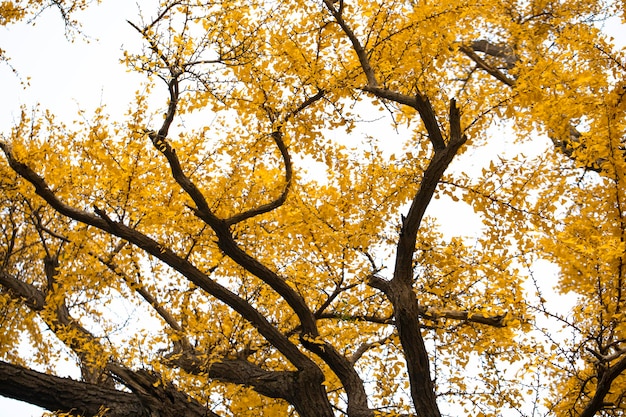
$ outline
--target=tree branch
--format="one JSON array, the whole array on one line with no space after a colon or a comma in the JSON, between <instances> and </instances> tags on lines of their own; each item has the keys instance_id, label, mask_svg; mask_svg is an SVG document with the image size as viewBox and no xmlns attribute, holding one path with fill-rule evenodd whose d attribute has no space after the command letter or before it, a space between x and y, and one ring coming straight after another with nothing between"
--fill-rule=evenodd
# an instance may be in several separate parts
<instances>
[{"instance_id":1,"label":"tree branch","mask_svg":"<svg viewBox=\"0 0 626 417\"><path fill-rule=\"evenodd\" d=\"M426 129L430 140L435 150L443 150L446 146L432 105L428 97L423 94L418 90L415 96L410 96L384 88L378 87L365 86L362 90L372 93L377 97L395 102L399 104L406 105L415 109L418 111Z\"/></svg>"},{"instance_id":2,"label":"tree branch","mask_svg":"<svg viewBox=\"0 0 626 417\"><path fill-rule=\"evenodd\" d=\"M446 309L440 310L419 306L420 315L427 319L435 321L442 318L488 325L494 327L505 327L505 322L506 314L502 314L493 316L489 316L479 313L472 313L467 311Z\"/></svg>"},{"instance_id":3,"label":"tree branch","mask_svg":"<svg viewBox=\"0 0 626 417\"><path fill-rule=\"evenodd\" d=\"M110 364L109 368L139 399L144 408L151 411L151 415L168 416L203 416L220 417L207 407L203 406L196 400L190 397L176 388L173 384L163 381L159 375L143 369L132 371L116 364Z\"/></svg>"},{"instance_id":4,"label":"tree branch","mask_svg":"<svg viewBox=\"0 0 626 417\"><path fill-rule=\"evenodd\" d=\"M518 63L519 59L510 46L503 44L495 44L483 39L471 42L471 48L473 51L482 52L488 55L502 59L508 69L512 68Z\"/></svg>"},{"instance_id":5,"label":"tree branch","mask_svg":"<svg viewBox=\"0 0 626 417\"><path fill-rule=\"evenodd\" d=\"M585 407L578 417L593 417L606 406L604 400L609 393L611 388L612 382L626 370L626 356L623 356L617 363L602 372L598 377L597 387L592 399Z\"/></svg>"},{"instance_id":6,"label":"tree branch","mask_svg":"<svg viewBox=\"0 0 626 417\"><path fill-rule=\"evenodd\" d=\"M509 86L512 87L516 84L515 80L509 78L500 71L498 69L494 68L477 55L474 50L470 47L462 45L459 49L473 61L482 69L500 81Z\"/></svg>"},{"instance_id":7,"label":"tree branch","mask_svg":"<svg viewBox=\"0 0 626 417\"><path fill-rule=\"evenodd\" d=\"M278 129L271 134L271 135L281 154L285 168L285 185L279 197L268 203L235 215L223 221L229 226L239 223L243 221L262 214L267 213L283 205L291 188L292 183L293 171L291 158L282 136L282 132Z\"/></svg>"},{"instance_id":8,"label":"tree branch","mask_svg":"<svg viewBox=\"0 0 626 417\"><path fill-rule=\"evenodd\" d=\"M357 37L343 17L342 13L343 11L343 7L336 8L334 0L324 0L324 3L333 16L335 20L339 25L350 41L355 52L359 60L362 69L366 77L368 87L377 87L378 85L374 71L369 61L369 58L364 48L361 44Z\"/></svg>"},{"instance_id":9,"label":"tree branch","mask_svg":"<svg viewBox=\"0 0 626 417\"><path fill-rule=\"evenodd\" d=\"M165 247L146 235L119 222L112 221L103 211L96 209L97 216L67 205L60 200L48 186L43 179L27 165L16 160L7 144L0 140L0 147L4 152L11 167L14 171L34 186L36 193L40 196L58 212L65 216L92 226L123 239L133 244L159 259L180 273L196 285L226 304L232 308L248 321L275 347L290 361L299 369L318 369L311 360L301 353L297 347L268 322L264 316L243 299L208 277L187 260L182 258L170 249ZM218 219L219 228L224 228Z\"/></svg>"},{"instance_id":10,"label":"tree branch","mask_svg":"<svg viewBox=\"0 0 626 417\"><path fill-rule=\"evenodd\" d=\"M440 181L443 174L460 148L468 138L460 133L460 113L454 100L451 100L449 113L451 134L447 146L436 151L424 173L420 186L413 199L409 212L403 222L401 232L396 251L396 261L392 280L384 283L379 280L370 283L384 289L393 306L396 325L402 346L405 354L411 389L411 395L418 414L424 417L440 417L440 413L437 405L434 386L430 378L429 359L419 325L420 307L413 291L412 280L413 272L413 256L415 249L417 234L424 214Z\"/></svg>"},{"instance_id":11,"label":"tree branch","mask_svg":"<svg viewBox=\"0 0 626 417\"><path fill-rule=\"evenodd\" d=\"M296 402L293 397L298 395L297 384L298 373L294 371L273 371L267 370L243 358L231 359L225 358L213 361L207 361L206 356L191 349L179 351L175 351L165 357L168 365L175 366L192 375L201 375L208 374L209 378L244 386L250 386L260 394L272 398L280 398L292 403Z\"/></svg>"},{"instance_id":12,"label":"tree branch","mask_svg":"<svg viewBox=\"0 0 626 417\"><path fill-rule=\"evenodd\" d=\"M66 411L87 416L97 415L103 406L108 409L107 416L111 417L144 416L148 417L149 413L134 394L98 385L75 381L69 378L63 378L38 372L2 361L0 361L0 395L33 404L51 411ZM201 416L205 414L197 414Z\"/></svg>"},{"instance_id":13,"label":"tree branch","mask_svg":"<svg viewBox=\"0 0 626 417\"><path fill-rule=\"evenodd\" d=\"M267 284L283 298L300 319L304 332L314 337L318 335L318 331L313 313L308 307L303 297L294 290L283 278L243 250L236 242L229 228L229 222L218 218L211 210L203 194L184 172L175 151L165 138L151 131L151 138L155 146L167 159L174 179L192 199L196 206L194 211L196 215L213 229L218 238L218 246L223 252L244 269L260 279ZM286 151L280 135L276 135L275 140L278 139L277 143ZM255 212L249 212L243 216L253 216ZM286 160L290 167L290 159Z\"/></svg>"},{"instance_id":14,"label":"tree branch","mask_svg":"<svg viewBox=\"0 0 626 417\"><path fill-rule=\"evenodd\" d=\"M156 376L145 371L133 371L107 359L104 368L93 365L105 354L104 349L92 334L71 317L64 303L55 307L56 316L49 319L43 319L51 330L78 355L81 361L80 365L87 383L99 383L105 370L126 386L131 388L146 410L155 411L165 409L174 415L196 415L200 416L209 415L211 412L171 384L163 385ZM12 288L25 288L25 293L37 293L38 298L45 297L34 286L24 283L18 287L14 281L19 281L0 269L0 285L8 284ZM41 312L47 306L43 303L29 305L33 311ZM73 335L68 339L64 334L66 329L70 329L69 334ZM62 408L62 410L69 410L74 407ZM13 294L22 298L24 294ZM92 352L95 346L96 352ZM105 386L101 382L99 386Z\"/></svg>"},{"instance_id":15,"label":"tree branch","mask_svg":"<svg viewBox=\"0 0 626 417\"><path fill-rule=\"evenodd\" d=\"M399 279L409 285L412 281L412 261L417 235L422 219L443 174L460 148L468 138L460 133L460 114L454 99L450 101L450 128L451 135L448 145L436 152L425 171L419 188L413 199L408 213L404 220L398 245L394 279Z\"/></svg>"},{"instance_id":16,"label":"tree branch","mask_svg":"<svg viewBox=\"0 0 626 417\"><path fill-rule=\"evenodd\" d=\"M285 185L279 197L268 203L233 216L225 220L225 223L230 226L262 214L267 213L283 205L290 191L293 178L293 167L290 155L287 147L283 139L283 135L280 125L271 135L281 154L285 169ZM326 92L319 90L316 94L310 97L294 110L288 114L283 123L286 123L288 119L296 115L322 98Z\"/></svg>"}]
</instances>

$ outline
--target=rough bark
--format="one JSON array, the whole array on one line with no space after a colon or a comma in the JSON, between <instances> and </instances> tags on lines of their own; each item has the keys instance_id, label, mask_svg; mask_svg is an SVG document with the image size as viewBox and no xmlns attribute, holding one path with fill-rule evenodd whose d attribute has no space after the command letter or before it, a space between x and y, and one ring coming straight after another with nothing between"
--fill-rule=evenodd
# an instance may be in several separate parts
<instances>
[{"instance_id":1,"label":"rough bark","mask_svg":"<svg viewBox=\"0 0 626 417\"><path fill-rule=\"evenodd\" d=\"M301 416L330 417L334 415L323 384L324 376L319 367L272 325L268 321L264 316L243 299L211 279L187 260L179 256L173 251L146 235L120 222L114 221L98 208L95 209L96 215L69 206L60 200L48 186L44 179L36 173L27 165L16 160L7 145L0 141L0 147L4 150L10 165L14 170L35 187L37 193L62 215L95 227L119 237L131 243L162 260L208 293L223 301L255 326L263 336L298 368L297 379L297 396L293 405ZM115 372L121 379L138 394L144 394L143 390L132 386L132 378L127 380L128 374ZM148 397L141 397L149 407L153 400Z\"/></svg>"},{"instance_id":2,"label":"rough bark","mask_svg":"<svg viewBox=\"0 0 626 417\"><path fill-rule=\"evenodd\" d=\"M60 410L90 416L97 414L101 407L109 409L107 417L149 416L148 411L134 394L83 382L76 381L69 378L63 378L38 372L19 366L0 361L0 395L33 404L51 411Z\"/></svg>"},{"instance_id":3,"label":"rough bark","mask_svg":"<svg viewBox=\"0 0 626 417\"><path fill-rule=\"evenodd\" d=\"M214 415L171 384L164 386L156 375L143 370L133 371L110 361L104 368L94 365L90 359L90 355L84 352L84 343L91 343L94 348L101 349L99 344L92 335L70 316L64 303L55 308L55 315L47 321L48 327L58 335L62 335L65 329L73 329L76 336L64 342L79 356L83 382L67 379L67 384L52 385L57 377L43 374L40 384L37 372L4 363L6 372L4 376L17 391L0 392L0 394L35 404L54 411L58 410L80 414L93 415L98 411L92 412L95 406L111 407L107 402L97 402L108 400L103 398L94 402L89 390L94 387L105 393L122 392L114 389L109 375L113 375L117 381L131 389L135 395L117 398L120 402L139 401L146 415L158 415L164 417L168 415ZM25 300L25 304L33 311L42 311L45 307L45 295L31 284L23 283L0 268L0 285L7 289L13 297ZM82 394L81 388L88 392L85 405L74 399ZM46 275L50 278L56 275L56 265L53 269L46 268ZM138 408L130 404L125 407L114 404L124 414L127 408ZM61 394L57 391L65 386L69 388ZM137 415L134 411L122 415ZM79 402L80 407L73 404ZM43 402L33 402L33 399ZM50 391L49 386L55 389Z\"/></svg>"},{"instance_id":4,"label":"rough bark","mask_svg":"<svg viewBox=\"0 0 626 417\"><path fill-rule=\"evenodd\" d=\"M76 415L94 416L102 409L107 409L107 417L140 417L145 416L174 417L183 416L194 417L219 416L171 386L160 384L158 377L146 371L133 372L120 368L117 371L125 375L125 383L131 382L133 393L102 386L60 377L39 372L16 365L0 361L0 395L39 406L48 410L69 412Z\"/></svg>"},{"instance_id":5,"label":"rough bark","mask_svg":"<svg viewBox=\"0 0 626 417\"><path fill-rule=\"evenodd\" d=\"M168 382L163 382L159 376L149 371L145 370L131 371L120 366L112 365L110 367L112 372L121 379L125 385L129 387L145 409L148 410L151 416L167 417L186 416L210 416L217 417L218 415L209 410L207 407L203 406Z\"/></svg>"},{"instance_id":6,"label":"rough bark","mask_svg":"<svg viewBox=\"0 0 626 417\"><path fill-rule=\"evenodd\" d=\"M439 417L440 413L436 401L435 389L430 376L429 361L419 324L420 312L418 301L413 291L413 259L418 231L425 212L443 174L467 138L461 133L459 111L453 99L450 104L450 138L445 148L437 150L437 141L432 141L436 151L423 176L420 187L414 197L408 213L403 223L397 249L396 261L393 278L385 288L387 296L393 305L397 331L405 354L411 389L412 398L418 415L425 417ZM421 115L425 108L421 105L417 107ZM431 130L439 128L432 124L429 128L429 135ZM430 116L422 116L425 122Z\"/></svg>"}]
</instances>

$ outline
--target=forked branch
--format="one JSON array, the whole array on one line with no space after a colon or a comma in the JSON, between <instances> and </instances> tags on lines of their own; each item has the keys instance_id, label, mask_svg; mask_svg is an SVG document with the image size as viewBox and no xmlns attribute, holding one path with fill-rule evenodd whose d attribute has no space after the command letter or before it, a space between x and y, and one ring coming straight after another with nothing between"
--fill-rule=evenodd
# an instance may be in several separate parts
<instances>
[{"instance_id":1,"label":"forked branch","mask_svg":"<svg viewBox=\"0 0 626 417\"><path fill-rule=\"evenodd\" d=\"M317 368L312 361L300 352L298 348L281 333L259 312L246 301L223 286L212 280L187 260L179 256L175 252L148 236L119 222L112 220L102 210L95 208L96 215L70 206L61 201L41 177L27 165L17 160L6 143L0 141L0 148L4 151L10 166L15 172L34 186L36 193L58 212L67 217L95 227L103 231L124 239L159 259L180 273L196 285L237 311L241 316L247 320L275 347L290 361L297 367L304 369Z\"/></svg>"}]
</instances>

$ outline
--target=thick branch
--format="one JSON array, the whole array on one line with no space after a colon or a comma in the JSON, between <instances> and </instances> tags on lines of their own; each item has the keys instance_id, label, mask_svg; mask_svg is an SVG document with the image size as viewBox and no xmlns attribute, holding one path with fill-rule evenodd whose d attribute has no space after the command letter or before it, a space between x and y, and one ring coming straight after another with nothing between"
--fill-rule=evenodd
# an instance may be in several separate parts
<instances>
[{"instance_id":1,"label":"thick branch","mask_svg":"<svg viewBox=\"0 0 626 417\"><path fill-rule=\"evenodd\" d=\"M595 393L592 399L580 414L579 417L592 417L604 408L605 404L604 400L607 394L609 394L611 388L612 382L626 370L626 356L624 356L615 364L604 371L599 377Z\"/></svg>"},{"instance_id":2,"label":"thick branch","mask_svg":"<svg viewBox=\"0 0 626 417\"><path fill-rule=\"evenodd\" d=\"M314 375L297 371L272 371L264 369L257 365L248 361L244 358L208 360L206 356L192 350L180 351L174 351L165 358L169 365L178 367L193 375L206 375L210 378L223 382L252 387L255 391L264 396L272 398L282 399L292 404L300 416L306 417L333 416L332 409L319 402L317 394L324 391Z\"/></svg>"},{"instance_id":3,"label":"thick branch","mask_svg":"<svg viewBox=\"0 0 626 417\"><path fill-rule=\"evenodd\" d=\"M301 337L301 343L309 350L324 360L340 380L346 392L348 399L347 403L348 407L347 414L352 417L373 417L374 413L369 407L367 403L367 394L366 394L363 381L356 371L351 361L347 358L339 353L332 344L306 337Z\"/></svg>"},{"instance_id":4,"label":"thick branch","mask_svg":"<svg viewBox=\"0 0 626 417\"><path fill-rule=\"evenodd\" d=\"M448 145L435 153L424 173L420 186L412 201L409 211L402 224L402 229L398 245L396 263L394 273L394 279L400 280L409 285L412 279L412 261L417 235L422 219L443 174L460 148L468 138L460 133L460 114L454 100L450 101L450 117L451 135Z\"/></svg>"},{"instance_id":5,"label":"thick branch","mask_svg":"<svg viewBox=\"0 0 626 417\"><path fill-rule=\"evenodd\" d=\"M203 375L208 374L209 378L225 382L251 387L260 394L272 398L280 398L292 403L296 402L293 397L298 393L297 385L297 371L272 371L264 369L244 359L223 359L215 361L207 361L206 356L191 350L185 350L181 352L174 352L166 357L168 365L178 367L193 375Z\"/></svg>"},{"instance_id":6,"label":"thick branch","mask_svg":"<svg viewBox=\"0 0 626 417\"><path fill-rule=\"evenodd\" d=\"M450 309L438 310L419 306L419 311L420 317L434 321L441 319L448 319L466 322L483 324L494 327L505 327L506 314L492 315L487 315L480 313L474 313L464 310L454 310ZM394 323L393 317L372 316L364 315L345 315L330 312L320 314L317 318L324 319L328 319L350 321L361 321L373 323L389 325Z\"/></svg>"},{"instance_id":7,"label":"thick branch","mask_svg":"<svg viewBox=\"0 0 626 417\"><path fill-rule=\"evenodd\" d=\"M38 372L19 366L0 361L0 395L33 404L51 411L63 411L90 416L96 415L102 406L109 409L107 417L149 416L148 412L134 394L83 382L79 382L68 378L63 378Z\"/></svg>"},{"instance_id":8,"label":"thick branch","mask_svg":"<svg viewBox=\"0 0 626 417\"><path fill-rule=\"evenodd\" d=\"M446 148L437 150L424 173L420 186L414 197L408 214L404 220L396 252L396 261L392 280L384 284L379 280L370 280L372 284L384 289L394 308L394 314L399 337L405 354L413 401L418 414L423 417L441 417L436 401L434 386L430 378L429 359L419 326L420 308L412 287L413 256L415 249L417 235L422 219L443 174L460 148L467 139L460 131L460 114L453 99L449 110L451 135Z\"/></svg>"},{"instance_id":9,"label":"thick branch","mask_svg":"<svg viewBox=\"0 0 626 417\"><path fill-rule=\"evenodd\" d=\"M45 295L35 287L18 279L7 273L4 269L0 269L0 285L7 289L13 298L19 299L23 299L28 307L34 310L41 310L44 308L45 300Z\"/></svg>"},{"instance_id":10,"label":"thick branch","mask_svg":"<svg viewBox=\"0 0 626 417\"><path fill-rule=\"evenodd\" d=\"M163 381L160 376L149 371L141 369L136 371L132 371L126 368L112 364L109 367L114 374L138 397L144 408L151 411L151 415L178 417L177 416L202 416L219 417L213 412L176 388L173 384Z\"/></svg>"},{"instance_id":11,"label":"thick branch","mask_svg":"<svg viewBox=\"0 0 626 417\"><path fill-rule=\"evenodd\" d=\"M377 97L392 101L396 103L412 107L418 111L426 129L430 140L435 150L441 150L445 148L445 143L434 110L430 101L427 96L418 91L415 96L410 96L384 88L367 86L362 89L373 94Z\"/></svg>"},{"instance_id":12,"label":"thick branch","mask_svg":"<svg viewBox=\"0 0 626 417\"><path fill-rule=\"evenodd\" d=\"M381 316L369 315L348 315L337 313L329 312L327 313L322 313L318 315L318 319L329 319L347 321L353 321L357 322L360 321L379 324L392 325L393 323L393 317L386 316L386 317Z\"/></svg>"},{"instance_id":13,"label":"thick branch","mask_svg":"<svg viewBox=\"0 0 626 417\"><path fill-rule=\"evenodd\" d=\"M362 69L366 77L368 87L377 87L378 85L374 71L369 61L369 58L365 49L361 44L356 35L342 16L343 7L336 8L335 5L337 3L332 0L324 0L324 3L333 16L335 20L339 25L350 41L355 52L359 60Z\"/></svg>"},{"instance_id":14,"label":"thick branch","mask_svg":"<svg viewBox=\"0 0 626 417\"><path fill-rule=\"evenodd\" d=\"M145 389L142 396L98 385L42 373L15 365L0 361L0 395L33 404L51 411L63 411L78 415L90 416L95 415L102 409L107 409L107 417L149 416L158 415L163 417L194 416L202 417L206 416L217 417L219 416L177 390L155 386L158 380L146 373L136 373L128 371L128 377L137 381L136 386ZM145 398L152 398L152 404L146 404Z\"/></svg>"},{"instance_id":15,"label":"thick branch","mask_svg":"<svg viewBox=\"0 0 626 417\"><path fill-rule=\"evenodd\" d=\"M224 253L249 272L259 278L266 283L283 298L298 316L301 322L304 332L314 336L318 333L313 314L306 304L304 298L288 285L285 280L242 249L233 238L228 222L220 219L212 212L203 194L191 180L184 173L176 152L164 138L152 133L152 139L154 144L167 159L174 179L192 199L196 205L195 214L212 228L218 237L218 246Z\"/></svg>"},{"instance_id":16,"label":"thick branch","mask_svg":"<svg viewBox=\"0 0 626 417\"><path fill-rule=\"evenodd\" d=\"M415 107L418 111L420 115L428 134L428 136L432 144L435 151L442 151L445 147L445 143L433 108L427 96L418 91L415 97Z\"/></svg>"},{"instance_id":17,"label":"thick branch","mask_svg":"<svg viewBox=\"0 0 626 417\"><path fill-rule=\"evenodd\" d=\"M436 401L434 386L430 378L429 359L419 325L420 316L424 312L419 306L412 287L413 256L415 249L417 235L422 219L443 174L460 148L468 140L462 133L460 123L460 113L454 100L451 100L449 113L450 137L447 146L445 145L433 111L427 99L418 95L416 99L423 120L435 149L435 153L424 173L420 186L413 199L408 215L403 220L401 233L397 248L394 275L392 281L386 281L374 275L370 277L369 284L385 292L394 307L395 322L406 359L411 389L411 395L418 415L426 417L441 417Z\"/></svg>"},{"instance_id":18,"label":"thick branch","mask_svg":"<svg viewBox=\"0 0 626 417\"><path fill-rule=\"evenodd\" d=\"M192 199L196 205L195 214L213 229L218 237L218 245L224 253L245 269L265 282L286 301L298 316L306 333L317 335L317 330L313 314L308 307L304 299L279 276L239 247L235 241L229 228L230 225L277 208L284 203L291 184L292 174L292 169L290 156L279 131L275 131L272 135L282 154L286 170L286 187L278 199L268 204L225 220L219 219L210 208L202 192L184 172L175 151L161 133L162 128L158 133L150 131L150 137L154 145L167 159L173 178ZM176 110L169 109L168 118ZM313 103L313 99L306 102Z\"/></svg>"}]
</instances>

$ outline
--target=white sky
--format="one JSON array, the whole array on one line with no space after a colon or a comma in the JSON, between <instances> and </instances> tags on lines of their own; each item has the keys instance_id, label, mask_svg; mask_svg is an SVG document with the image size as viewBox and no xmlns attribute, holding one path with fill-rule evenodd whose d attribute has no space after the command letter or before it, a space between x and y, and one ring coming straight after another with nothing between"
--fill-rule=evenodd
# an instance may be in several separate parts
<instances>
[{"instance_id":1,"label":"white sky","mask_svg":"<svg viewBox=\"0 0 626 417\"><path fill-rule=\"evenodd\" d=\"M130 73L118 62L122 55L122 47L139 50L141 45L138 34L126 23L126 19L137 21L137 3L126 0L105 0L102 4L93 6L78 16L89 44L79 34L73 44L66 41L64 27L58 14L52 9L45 12L35 22L35 26L22 24L0 29L0 46L11 59L10 64L19 71L19 78L5 65L0 65L0 88L5 99L0 102L0 126L5 129L19 119L21 104L30 109L39 104L41 109L50 109L63 120L70 121L76 117L77 110L84 110L89 114L103 103L107 104L106 111L115 117L123 114L144 80L142 76ZM470 208L456 206L454 216L446 216L446 229L456 234L475 235L480 225ZM43 410L34 406L0 397L0 415L19 417L40 417ZM606 25L605 30L613 35L621 46L626 45L626 31L616 18ZM438 200L428 209L431 214L444 214L448 209L450 201ZM30 87L24 91L19 85L19 81L31 76ZM481 156L477 154L468 154L466 160L480 160ZM146 1L142 1L142 6L147 13L153 10ZM503 140L495 154L502 153L507 145ZM490 149L489 154L494 155L494 149Z\"/></svg>"},{"instance_id":2,"label":"white sky","mask_svg":"<svg viewBox=\"0 0 626 417\"><path fill-rule=\"evenodd\" d=\"M119 0L107 0L98 5L94 5L78 16L83 25L84 36L76 35L75 42L70 43L65 36L64 26L57 12L53 9L47 10L34 21L35 25L20 24L0 29L0 48L5 49L11 65L19 71L19 79L4 65L0 66L0 84L6 97L14 98L3 104L0 116L0 126L7 126L19 117L19 106L23 104L30 108L39 102L42 109L48 108L65 120L71 120L76 117L76 110L81 109L90 112L102 103L107 103L109 111L115 115L124 112L144 78L136 74L129 73L119 60L122 56L122 46L138 50L141 44L138 34L125 20L136 20L137 8L134 2ZM22 90L17 82L31 76L30 88Z\"/></svg>"}]
</instances>

